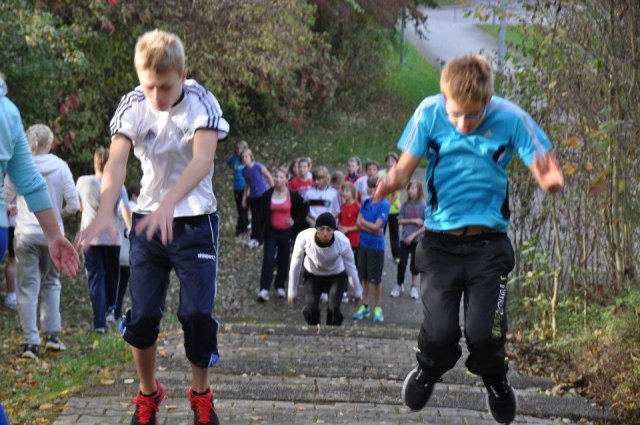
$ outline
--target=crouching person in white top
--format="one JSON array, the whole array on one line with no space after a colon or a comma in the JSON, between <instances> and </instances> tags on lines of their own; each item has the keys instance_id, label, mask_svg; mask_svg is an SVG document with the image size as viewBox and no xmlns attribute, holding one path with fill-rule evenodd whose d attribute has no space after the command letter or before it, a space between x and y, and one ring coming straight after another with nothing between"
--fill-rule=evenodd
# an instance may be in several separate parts
<instances>
[{"instance_id":1,"label":"crouching person in white top","mask_svg":"<svg viewBox=\"0 0 640 425\"><path fill-rule=\"evenodd\" d=\"M320 323L320 311L319 306L321 293L329 293L326 324L339 327L344 319L340 310L344 281L350 276L354 285L354 296L359 299L362 295L362 290L349 240L344 234L336 230L337 226L334 216L329 211L319 215L316 219L314 228L307 229L299 233L296 239L292 255L289 275L288 302L291 306L297 296L301 268L303 268L302 276L306 295L306 304L303 308L302 313L309 325L316 325Z\"/></svg>"},{"instance_id":2,"label":"crouching person in white top","mask_svg":"<svg viewBox=\"0 0 640 425\"><path fill-rule=\"evenodd\" d=\"M20 195L17 200L17 214L15 234L16 275L18 309L20 321L23 332L23 348L22 357L37 359L37 348L41 343L38 328L38 296L42 292L41 315L41 324L45 342L45 349L60 351L67 349L59 339L61 328L60 299L61 285L59 273L50 257L47 239L35 215L30 212L24 197ZM66 162L54 155L49 153L53 142L53 133L47 125L38 124L30 127L26 133L36 166L46 180L56 220L62 234L64 230L62 218L76 213L79 208L79 200L72 174ZM15 186L9 180L5 194L5 199L12 199L15 194Z\"/></svg>"}]
</instances>

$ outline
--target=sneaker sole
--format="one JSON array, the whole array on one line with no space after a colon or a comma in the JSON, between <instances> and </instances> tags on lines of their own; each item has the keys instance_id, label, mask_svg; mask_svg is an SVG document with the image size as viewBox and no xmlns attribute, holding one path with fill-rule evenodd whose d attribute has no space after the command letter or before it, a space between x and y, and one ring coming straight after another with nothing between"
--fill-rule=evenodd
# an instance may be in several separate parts
<instances>
[{"instance_id":1,"label":"sneaker sole","mask_svg":"<svg viewBox=\"0 0 640 425\"><path fill-rule=\"evenodd\" d=\"M60 352L68 350L67 349L67 347L62 345L45 344L45 350L56 351Z\"/></svg>"},{"instance_id":2,"label":"sneaker sole","mask_svg":"<svg viewBox=\"0 0 640 425\"><path fill-rule=\"evenodd\" d=\"M515 415L513 420L508 422L501 422L497 421L491 412L491 409L489 403L489 394L487 393L485 398L485 402L487 410L489 414L494 420L497 424L509 425L510 424L515 420ZM515 410L517 416L518 407L518 404L516 395L512 388L512 391L514 395L515 405Z\"/></svg>"},{"instance_id":3,"label":"sneaker sole","mask_svg":"<svg viewBox=\"0 0 640 425\"><path fill-rule=\"evenodd\" d=\"M416 412L422 410L426 405L428 401L428 399L421 407L417 408L413 408L408 405L406 401L406 390L408 385L410 381L418 370L418 366L416 366L406 377L403 383L402 389L401 392L401 397L403 402L411 411Z\"/></svg>"}]
</instances>

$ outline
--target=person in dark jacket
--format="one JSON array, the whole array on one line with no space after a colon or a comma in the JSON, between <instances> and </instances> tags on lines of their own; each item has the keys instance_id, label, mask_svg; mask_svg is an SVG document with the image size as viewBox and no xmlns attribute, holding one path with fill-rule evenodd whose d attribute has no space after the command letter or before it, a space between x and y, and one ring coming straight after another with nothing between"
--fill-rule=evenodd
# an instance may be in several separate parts
<instances>
[{"instance_id":1,"label":"person in dark jacket","mask_svg":"<svg viewBox=\"0 0 640 425\"><path fill-rule=\"evenodd\" d=\"M264 244L264 253L261 272L260 287L257 296L259 302L269 301L269 291L273 275L274 262L277 257L277 271L274 284L278 298L286 298L285 283L289 267L289 262L291 241L295 237L294 230L304 225L306 216L308 212L308 206L297 192L287 189L287 169L280 167L274 172L274 186L263 194L260 200L263 213Z\"/></svg>"}]
</instances>

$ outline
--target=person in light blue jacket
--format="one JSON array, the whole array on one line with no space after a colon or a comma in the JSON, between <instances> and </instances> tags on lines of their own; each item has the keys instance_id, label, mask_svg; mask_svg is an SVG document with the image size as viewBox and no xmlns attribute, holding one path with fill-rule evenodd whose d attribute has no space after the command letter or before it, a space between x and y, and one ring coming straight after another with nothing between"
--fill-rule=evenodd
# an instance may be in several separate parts
<instances>
[{"instance_id":1,"label":"person in light blue jacket","mask_svg":"<svg viewBox=\"0 0 640 425\"><path fill-rule=\"evenodd\" d=\"M59 228L48 192L46 182L38 170L32 157L18 108L7 96L7 86L1 73L0 76L0 175L8 174L15 186L18 193L24 197L30 211L34 213L40 224L47 240L50 254L56 268L68 276L76 276L78 268L78 255L72 244L66 239ZM0 225L0 261L7 247L8 232L7 207L4 201L4 179L0 179Z\"/></svg>"},{"instance_id":2,"label":"person in light blue jacket","mask_svg":"<svg viewBox=\"0 0 640 425\"><path fill-rule=\"evenodd\" d=\"M78 257L77 253L69 241L63 236L57 223L48 192L46 182L36 167L27 141L19 110L7 96L7 86L4 80L4 76L0 73L0 175L4 176L7 172L15 185L18 193L24 197L30 210L35 214L42 228L48 243L50 254L57 269L69 276L76 276L78 268ZM0 261L6 252L8 237L8 222L3 194L4 190L4 178L0 178L0 185ZM0 425L9 425L8 420L0 401Z\"/></svg>"}]
</instances>

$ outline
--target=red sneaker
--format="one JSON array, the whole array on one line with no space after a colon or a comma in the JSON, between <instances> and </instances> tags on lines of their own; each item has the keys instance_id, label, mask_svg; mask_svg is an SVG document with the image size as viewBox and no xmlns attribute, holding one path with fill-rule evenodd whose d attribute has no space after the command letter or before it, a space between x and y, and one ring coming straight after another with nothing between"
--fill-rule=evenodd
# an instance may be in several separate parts
<instances>
[{"instance_id":1,"label":"red sneaker","mask_svg":"<svg viewBox=\"0 0 640 425\"><path fill-rule=\"evenodd\" d=\"M158 424L156 415L159 409L160 404L166 395L166 390L165 386L156 380L157 390L155 394L148 396L143 395L140 390L138 392L135 398L133 398L129 404L137 406L136 407L131 423L131 425L156 425Z\"/></svg>"},{"instance_id":2,"label":"red sneaker","mask_svg":"<svg viewBox=\"0 0 640 425\"><path fill-rule=\"evenodd\" d=\"M188 397L191 408L194 413L194 420L193 425L219 425L217 414L213 401L213 394L210 388L204 395L195 395L191 387L188 390Z\"/></svg>"}]
</instances>

